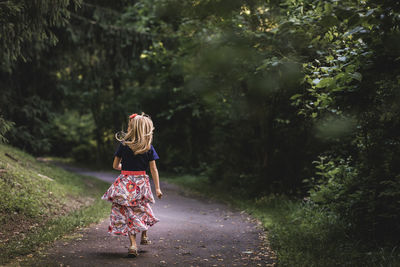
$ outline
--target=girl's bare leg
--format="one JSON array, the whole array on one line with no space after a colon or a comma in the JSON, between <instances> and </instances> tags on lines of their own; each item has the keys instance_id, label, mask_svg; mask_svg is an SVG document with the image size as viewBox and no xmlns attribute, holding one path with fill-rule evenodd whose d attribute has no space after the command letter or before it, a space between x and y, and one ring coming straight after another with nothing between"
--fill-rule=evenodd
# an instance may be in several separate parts
<instances>
[{"instance_id":1,"label":"girl's bare leg","mask_svg":"<svg viewBox=\"0 0 400 267\"><path fill-rule=\"evenodd\" d=\"M147 231L142 231L141 239L141 243L139 244L146 245L152 244L151 243L150 239L149 241L147 235Z\"/></svg>"},{"instance_id":2,"label":"girl's bare leg","mask_svg":"<svg viewBox=\"0 0 400 267\"><path fill-rule=\"evenodd\" d=\"M138 252L136 242L136 234L133 234L129 233L130 245L130 246L128 250L128 257L134 257L138 256Z\"/></svg>"},{"instance_id":3,"label":"girl's bare leg","mask_svg":"<svg viewBox=\"0 0 400 267\"><path fill-rule=\"evenodd\" d=\"M133 234L129 233L130 244L130 248L134 248L135 249L137 248L136 239L136 234Z\"/></svg>"},{"instance_id":4,"label":"girl's bare leg","mask_svg":"<svg viewBox=\"0 0 400 267\"><path fill-rule=\"evenodd\" d=\"M145 238L143 239L147 239L147 231L142 231L142 239Z\"/></svg>"}]
</instances>

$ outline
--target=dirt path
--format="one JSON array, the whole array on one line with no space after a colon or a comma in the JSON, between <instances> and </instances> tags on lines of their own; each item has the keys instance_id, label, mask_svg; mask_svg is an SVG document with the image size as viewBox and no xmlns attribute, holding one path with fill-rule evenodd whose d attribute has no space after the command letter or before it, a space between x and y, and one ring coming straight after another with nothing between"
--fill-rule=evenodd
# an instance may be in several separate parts
<instances>
[{"instance_id":1,"label":"dirt path","mask_svg":"<svg viewBox=\"0 0 400 267\"><path fill-rule=\"evenodd\" d=\"M33 266L152 266L273 266L273 254L263 240L263 232L256 222L245 214L238 211L234 211L225 205L189 196L178 187L170 184L162 183L161 185L164 195L163 200L157 200L153 206L154 212L161 221L149 229L149 237L153 244L146 246L139 246L140 255L136 258L127 258L128 238L123 236L112 236L107 233L108 218L98 224L79 231L69 237L56 241L48 250L45 256L36 260ZM69 169L80 173L93 176L111 183L115 180L115 175L109 173L85 171L77 169Z\"/></svg>"}]
</instances>

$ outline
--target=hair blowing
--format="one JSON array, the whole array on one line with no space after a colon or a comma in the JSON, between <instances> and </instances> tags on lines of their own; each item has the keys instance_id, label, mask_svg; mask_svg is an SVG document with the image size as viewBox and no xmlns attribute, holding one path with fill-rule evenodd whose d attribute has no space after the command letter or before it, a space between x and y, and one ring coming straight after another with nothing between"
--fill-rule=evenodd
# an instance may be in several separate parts
<instances>
[{"instance_id":1,"label":"hair blowing","mask_svg":"<svg viewBox=\"0 0 400 267\"><path fill-rule=\"evenodd\" d=\"M143 153L150 150L152 141L154 128L153 123L150 117L143 113L141 115L137 115L129 120L128 126L127 133L122 132L122 131L115 134L115 138L119 141L123 143L124 145L128 145L135 155Z\"/></svg>"}]
</instances>

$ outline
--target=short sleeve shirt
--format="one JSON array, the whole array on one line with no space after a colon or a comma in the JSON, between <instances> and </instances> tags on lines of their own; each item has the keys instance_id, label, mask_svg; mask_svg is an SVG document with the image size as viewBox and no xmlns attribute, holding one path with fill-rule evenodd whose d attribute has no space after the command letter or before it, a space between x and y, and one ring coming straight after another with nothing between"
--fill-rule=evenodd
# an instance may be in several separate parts
<instances>
[{"instance_id":1,"label":"short sleeve shirt","mask_svg":"<svg viewBox=\"0 0 400 267\"><path fill-rule=\"evenodd\" d=\"M159 159L159 157L152 144L150 150L141 154L139 154L135 155L133 151L130 149L128 145L124 145L120 143L115 153L114 152L114 156L121 158L122 158L121 164L122 166L122 170L131 171L145 171L147 170L149 166L149 162L155 160Z\"/></svg>"}]
</instances>

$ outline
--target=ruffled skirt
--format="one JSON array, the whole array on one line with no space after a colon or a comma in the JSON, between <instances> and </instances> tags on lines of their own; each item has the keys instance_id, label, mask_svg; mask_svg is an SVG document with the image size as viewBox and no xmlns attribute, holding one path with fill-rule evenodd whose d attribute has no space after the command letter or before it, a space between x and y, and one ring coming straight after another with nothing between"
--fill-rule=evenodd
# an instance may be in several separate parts
<instances>
[{"instance_id":1,"label":"ruffled skirt","mask_svg":"<svg viewBox=\"0 0 400 267\"><path fill-rule=\"evenodd\" d=\"M154 215L150 205L154 203L154 198L152 193L148 175L126 175L120 174L102 197L102 199L112 202L112 205L110 219L110 224L108 230L109 233L117 235L128 235L128 233L135 234L139 232L148 230L149 226L153 225L159 221Z\"/></svg>"}]
</instances>

